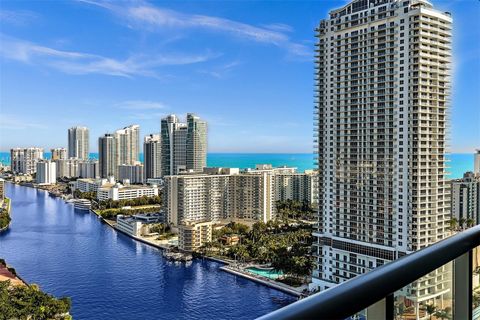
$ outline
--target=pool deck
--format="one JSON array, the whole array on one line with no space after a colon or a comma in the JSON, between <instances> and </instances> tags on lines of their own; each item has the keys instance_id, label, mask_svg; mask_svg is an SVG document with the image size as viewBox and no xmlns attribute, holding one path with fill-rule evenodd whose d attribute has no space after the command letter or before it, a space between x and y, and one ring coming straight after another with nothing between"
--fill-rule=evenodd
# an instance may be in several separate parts
<instances>
[{"instance_id":1,"label":"pool deck","mask_svg":"<svg viewBox=\"0 0 480 320\"><path fill-rule=\"evenodd\" d=\"M247 272L240 269L235 268L229 265L219 267L223 271L231 273L235 275L243 277L249 280L253 281L289 294L300 298L305 295L298 289L276 281L270 279L265 277L257 276Z\"/></svg>"}]
</instances>

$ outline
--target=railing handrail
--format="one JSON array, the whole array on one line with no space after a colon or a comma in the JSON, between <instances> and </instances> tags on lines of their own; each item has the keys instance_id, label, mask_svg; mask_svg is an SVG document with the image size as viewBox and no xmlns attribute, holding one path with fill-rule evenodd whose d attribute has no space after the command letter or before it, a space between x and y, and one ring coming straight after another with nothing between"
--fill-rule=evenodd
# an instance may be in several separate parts
<instances>
[{"instance_id":1,"label":"railing handrail","mask_svg":"<svg viewBox=\"0 0 480 320\"><path fill-rule=\"evenodd\" d=\"M263 320L296 319L345 319L363 310L449 262L452 261L480 245L480 225L478 225L449 237L434 244L384 265L364 274L358 276L336 286L296 302L259 318Z\"/></svg>"}]
</instances>

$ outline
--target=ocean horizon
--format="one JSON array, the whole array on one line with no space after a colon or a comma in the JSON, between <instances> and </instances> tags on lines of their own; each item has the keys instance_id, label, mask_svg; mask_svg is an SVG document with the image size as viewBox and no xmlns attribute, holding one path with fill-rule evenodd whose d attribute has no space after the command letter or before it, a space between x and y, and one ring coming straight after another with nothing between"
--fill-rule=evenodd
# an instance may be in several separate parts
<instances>
[{"instance_id":1,"label":"ocean horizon","mask_svg":"<svg viewBox=\"0 0 480 320\"><path fill-rule=\"evenodd\" d=\"M308 153L228 153L212 152L207 154L207 165L210 167L230 167L243 169L250 168L254 168L256 164L270 164L275 167L283 166L296 167L299 172L314 169L314 154ZM449 169L448 170L449 174L447 175L449 179L457 179L462 177L465 172L469 171L473 171L474 165L474 157L473 153L452 153L447 155ZM10 152L0 152L0 162L4 165L10 165ZM98 159L98 153L90 153L90 158L94 159ZM44 152L45 159L51 158L51 152ZM143 162L143 153L140 153L140 161Z\"/></svg>"}]
</instances>

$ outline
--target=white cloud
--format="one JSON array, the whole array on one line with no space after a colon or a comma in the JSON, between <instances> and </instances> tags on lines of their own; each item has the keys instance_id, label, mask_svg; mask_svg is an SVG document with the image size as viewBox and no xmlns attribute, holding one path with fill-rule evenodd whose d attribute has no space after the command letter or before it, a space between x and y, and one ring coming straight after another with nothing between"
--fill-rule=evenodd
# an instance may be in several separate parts
<instances>
[{"instance_id":1,"label":"white cloud","mask_svg":"<svg viewBox=\"0 0 480 320\"><path fill-rule=\"evenodd\" d=\"M133 55L123 60L106 57L100 55L70 51L63 51L2 35L0 35L0 56L25 63L45 65L69 74L99 74L128 77L137 76L144 76L159 77L155 69L162 66L183 65L199 63L204 62L218 56L209 52L204 54L192 55L184 55L180 54L172 55L166 55L158 54L154 56L140 55Z\"/></svg>"},{"instance_id":2,"label":"white cloud","mask_svg":"<svg viewBox=\"0 0 480 320\"><path fill-rule=\"evenodd\" d=\"M125 6L119 6L111 2L86 0L78 0L82 2L99 6L106 9L127 20L129 26L135 26L149 30L163 30L167 28L202 29L226 33L241 38L243 38L257 42L269 44L285 49L290 53L303 56L311 56L310 48L302 44L293 42L285 32L290 32L292 28L284 24L274 24L264 27L260 27L228 19L206 15L186 14L176 11L162 8L151 5L144 2L127 2Z\"/></svg>"},{"instance_id":3,"label":"white cloud","mask_svg":"<svg viewBox=\"0 0 480 320\"><path fill-rule=\"evenodd\" d=\"M116 105L122 109L133 110L155 110L168 109L168 106L161 102L150 101L140 100L128 100L130 101L125 101L118 104Z\"/></svg>"},{"instance_id":4,"label":"white cloud","mask_svg":"<svg viewBox=\"0 0 480 320\"><path fill-rule=\"evenodd\" d=\"M237 61L233 61L228 63L206 70L207 69L202 69L198 71L199 73L206 74L218 79L222 79L224 78L231 73L231 71L241 64L241 62Z\"/></svg>"}]
</instances>

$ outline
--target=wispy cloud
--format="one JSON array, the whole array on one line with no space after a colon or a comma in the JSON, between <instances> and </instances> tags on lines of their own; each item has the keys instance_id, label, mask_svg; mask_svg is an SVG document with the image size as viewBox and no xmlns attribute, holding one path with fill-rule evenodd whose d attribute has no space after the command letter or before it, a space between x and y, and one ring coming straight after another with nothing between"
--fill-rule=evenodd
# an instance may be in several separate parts
<instances>
[{"instance_id":1,"label":"wispy cloud","mask_svg":"<svg viewBox=\"0 0 480 320\"><path fill-rule=\"evenodd\" d=\"M9 10L1 9L0 12L0 19L1 23L9 24L19 26L23 26L27 25L38 18L40 16L34 12L26 10Z\"/></svg>"},{"instance_id":2,"label":"wispy cloud","mask_svg":"<svg viewBox=\"0 0 480 320\"><path fill-rule=\"evenodd\" d=\"M0 129L16 130L35 129L45 129L48 127L44 125L39 123L33 122L25 118L7 114L2 114L0 118Z\"/></svg>"},{"instance_id":3,"label":"wispy cloud","mask_svg":"<svg viewBox=\"0 0 480 320\"><path fill-rule=\"evenodd\" d=\"M72 51L67 51L59 50L6 36L0 34L0 56L25 63L45 65L69 74L99 74L128 77L139 76L160 77L155 69L164 66L184 65L204 62L218 56L219 55L208 52L204 54L190 55L174 54L176 55L166 55L158 54L154 56L140 54L136 55L132 55L125 59L116 59L99 55Z\"/></svg>"},{"instance_id":4,"label":"wispy cloud","mask_svg":"<svg viewBox=\"0 0 480 320\"><path fill-rule=\"evenodd\" d=\"M234 69L242 63L239 61L233 61L228 63L206 70L208 69L202 69L198 71L199 73L206 74L218 79L222 79L229 75L233 69Z\"/></svg>"},{"instance_id":5,"label":"wispy cloud","mask_svg":"<svg viewBox=\"0 0 480 320\"><path fill-rule=\"evenodd\" d=\"M125 101L118 104L117 105L119 108L129 110L159 110L168 109L167 105L161 102L150 101L140 100L128 100L130 101Z\"/></svg>"},{"instance_id":6,"label":"wispy cloud","mask_svg":"<svg viewBox=\"0 0 480 320\"><path fill-rule=\"evenodd\" d=\"M172 10L158 7L149 4L145 2L123 2L124 6L117 5L112 2L89 0L78 0L82 2L95 5L104 8L125 19L128 23L128 25L153 31L177 28L195 30L202 29L219 32L226 33L233 36L276 46L285 49L290 53L296 55L307 56L311 55L310 49L305 45L292 41L286 33L292 30L290 27L284 24L274 24L262 27L252 25L224 18L212 16L192 14L187 14Z\"/></svg>"}]
</instances>

